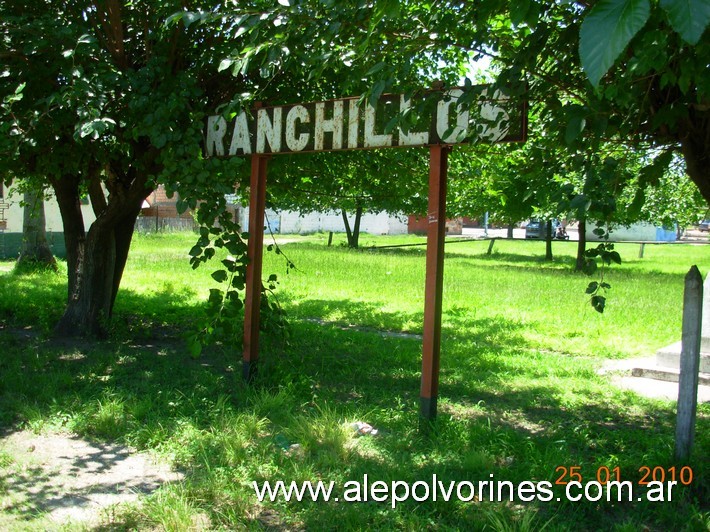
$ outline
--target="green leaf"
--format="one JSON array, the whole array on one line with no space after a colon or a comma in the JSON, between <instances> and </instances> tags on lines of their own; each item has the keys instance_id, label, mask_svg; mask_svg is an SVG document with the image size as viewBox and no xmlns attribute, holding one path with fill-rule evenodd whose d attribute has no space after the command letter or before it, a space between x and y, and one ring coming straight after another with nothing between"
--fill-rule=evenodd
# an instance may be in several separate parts
<instances>
[{"instance_id":1,"label":"green leaf","mask_svg":"<svg viewBox=\"0 0 710 532\"><path fill-rule=\"evenodd\" d=\"M370 76L378 72L383 69L386 65L386 63L382 62L380 62L375 65L366 72L365 76Z\"/></svg>"},{"instance_id":2,"label":"green leaf","mask_svg":"<svg viewBox=\"0 0 710 532\"><path fill-rule=\"evenodd\" d=\"M609 254L610 260L619 265L621 264L621 258L618 252L614 251L613 251Z\"/></svg>"},{"instance_id":3,"label":"green leaf","mask_svg":"<svg viewBox=\"0 0 710 532\"><path fill-rule=\"evenodd\" d=\"M639 179L641 186L652 185L657 187L672 161L673 153L671 150L667 150L654 158L651 164L644 166L639 173Z\"/></svg>"},{"instance_id":4,"label":"green leaf","mask_svg":"<svg viewBox=\"0 0 710 532\"><path fill-rule=\"evenodd\" d=\"M629 207L628 210L629 215L634 219L636 219L640 216L645 200L645 191L643 188L639 188L636 192L634 198Z\"/></svg>"},{"instance_id":5,"label":"green leaf","mask_svg":"<svg viewBox=\"0 0 710 532\"><path fill-rule=\"evenodd\" d=\"M221 61L218 67L218 72L220 72L229 68L234 64L234 60L232 59L226 58Z\"/></svg>"},{"instance_id":6,"label":"green leaf","mask_svg":"<svg viewBox=\"0 0 710 532\"><path fill-rule=\"evenodd\" d=\"M215 305L219 305L221 304L223 300L223 296L221 290L215 289L214 288L209 290L210 294L208 300L211 304Z\"/></svg>"},{"instance_id":7,"label":"green leaf","mask_svg":"<svg viewBox=\"0 0 710 532\"><path fill-rule=\"evenodd\" d=\"M194 358L198 358L202 352L203 346L201 340L196 336L192 336L187 339L188 348L192 357Z\"/></svg>"},{"instance_id":8,"label":"green leaf","mask_svg":"<svg viewBox=\"0 0 710 532\"><path fill-rule=\"evenodd\" d=\"M596 295L591 297L591 303L593 307L597 312L602 313L604 312L606 298L600 295Z\"/></svg>"},{"instance_id":9,"label":"green leaf","mask_svg":"<svg viewBox=\"0 0 710 532\"><path fill-rule=\"evenodd\" d=\"M389 120L384 129L384 134L388 134L391 133L401 120L399 116L395 115L394 117Z\"/></svg>"},{"instance_id":10,"label":"green leaf","mask_svg":"<svg viewBox=\"0 0 710 532\"><path fill-rule=\"evenodd\" d=\"M582 67L593 86L597 87L601 79L612 66L621 53L640 29L644 26L650 15L650 4L648 0L600 0L586 16L581 26L579 51Z\"/></svg>"},{"instance_id":11,"label":"green leaf","mask_svg":"<svg viewBox=\"0 0 710 532\"><path fill-rule=\"evenodd\" d=\"M591 282L590 282L585 292L588 294L592 294L597 291L599 287L599 283L595 281Z\"/></svg>"},{"instance_id":12,"label":"green leaf","mask_svg":"<svg viewBox=\"0 0 710 532\"><path fill-rule=\"evenodd\" d=\"M186 28L187 28L196 21L200 20L202 18L200 12L185 12L183 19Z\"/></svg>"},{"instance_id":13,"label":"green leaf","mask_svg":"<svg viewBox=\"0 0 710 532\"><path fill-rule=\"evenodd\" d=\"M587 211L590 207L592 202L589 198L584 195L577 195L570 203L570 208L577 211L582 214Z\"/></svg>"},{"instance_id":14,"label":"green leaf","mask_svg":"<svg viewBox=\"0 0 710 532\"><path fill-rule=\"evenodd\" d=\"M569 119L566 130L565 135L565 141L567 145L571 145L579 136L584 129L586 125L586 121L585 117L579 114L575 114Z\"/></svg>"},{"instance_id":15,"label":"green leaf","mask_svg":"<svg viewBox=\"0 0 710 532\"><path fill-rule=\"evenodd\" d=\"M228 276L226 271L222 270L215 270L211 275L211 276L215 281L219 282L223 282L227 280Z\"/></svg>"},{"instance_id":16,"label":"green leaf","mask_svg":"<svg viewBox=\"0 0 710 532\"><path fill-rule=\"evenodd\" d=\"M661 7L666 11L672 27L687 42L692 45L698 44L702 35L710 22L710 2L707 0L660 0Z\"/></svg>"},{"instance_id":17,"label":"green leaf","mask_svg":"<svg viewBox=\"0 0 710 532\"><path fill-rule=\"evenodd\" d=\"M515 0L510 2L510 14L511 22L516 26L520 25L525 20L529 10L530 10L530 4L529 0Z\"/></svg>"},{"instance_id":18,"label":"green leaf","mask_svg":"<svg viewBox=\"0 0 710 532\"><path fill-rule=\"evenodd\" d=\"M595 274L598 268L596 261L591 259L587 259L583 268L583 272L588 276L591 276Z\"/></svg>"},{"instance_id":19,"label":"green leaf","mask_svg":"<svg viewBox=\"0 0 710 532\"><path fill-rule=\"evenodd\" d=\"M386 87L386 82L383 80L378 80L372 88L372 92L369 99L369 103L374 107L376 107L379 100Z\"/></svg>"}]
</instances>

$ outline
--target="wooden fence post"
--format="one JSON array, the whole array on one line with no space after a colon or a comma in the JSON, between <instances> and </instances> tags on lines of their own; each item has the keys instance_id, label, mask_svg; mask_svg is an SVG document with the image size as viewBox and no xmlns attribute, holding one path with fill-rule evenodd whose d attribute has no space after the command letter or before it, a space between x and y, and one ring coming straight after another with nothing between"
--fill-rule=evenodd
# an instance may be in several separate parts
<instances>
[{"instance_id":1,"label":"wooden fence post","mask_svg":"<svg viewBox=\"0 0 710 532\"><path fill-rule=\"evenodd\" d=\"M495 237L493 238L492 238L489 244L487 255L491 255L496 239Z\"/></svg>"},{"instance_id":2,"label":"wooden fence post","mask_svg":"<svg viewBox=\"0 0 710 532\"><path fill-rule=\"evenodd\" d=\"M697 397L699 373L701 334L703 291L702 277L697 266L693 266L685 277L685 283L683 309L682 342L680 361L680 369L675 442L675 461L684 462L690 458L694 438L697 404Z\"/></svg>"},{"instance_id":3,"label":"wooden fence post","mask_svg":"<svg viewBox=\"0 0 710 532\"><path fill-rule=\"evenodd\" d=\"M640 246L638 256L639 259L643 258L644 256L645 243L641 243Z\"/></svg>"}]
</instances>

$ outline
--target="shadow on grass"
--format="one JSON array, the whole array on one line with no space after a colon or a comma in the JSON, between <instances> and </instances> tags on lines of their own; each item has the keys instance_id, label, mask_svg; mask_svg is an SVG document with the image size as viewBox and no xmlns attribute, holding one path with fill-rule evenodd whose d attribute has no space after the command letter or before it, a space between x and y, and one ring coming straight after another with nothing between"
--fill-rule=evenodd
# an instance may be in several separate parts
<instances>
[{"instance_id":1,"label":"shadow on grass","mask_svg":"<svg viewBox=\"0 0 710 532\"><path fill-rule=\"evenodd\" d=\"M530 263L545 262L545 242L529 240L525 241L514 241L515 247L524 248L530 253L515 253L497 250L496 246L506 245L506 239L497 239L489 256L488 251L491 240L468 240L447 242L445 246L446 257L476 258L489 260L496 257L513 262ZM420 245L413 247L365 247L361 250L381 254L388 254L421 255L426 253L426 246ZM567 242L553 242L553 257L560 257L567 259L576 255L576 242L574 246Z\"/></svg>"},{"instance_id":2,"label":"shadow on grass","mask_svg":"<svg viewBox=\"0 0 710 532\"><path fill-rule=\"evenodd\" d=\"M672 448L673 412L668 404L643 402L610 388L607 381L595 375L588 364L534 351L522 335L524 324L502 317L468 321L453 309L443 335L439 417L428 437L417 431L421 342L304 321L294 323L288 344L264 336L260 372L254 387L245 387L239 380L239 346L210 351L205 358L193 360L179 340L179 326L137 342L132 329L120 329L110 342L55 343L38 336L20 339L8 330L0 331L0 428L23 424L35 429L56 428L111 441L124 441L142 448L168 446L195 473L196 496L208 513L225 497L209 484L218 482L215 471L228 470L227 478L242 478L245 469L260 478L283 479L307 477L358 479L367 473L378 480L426 481L435 473L445 482L489 480L489 475L514 482L532 479L555 480L558 466L583 465L586 478L592 478L600 464L620 467L629 478L637 478L640 465L667 465ZM342 520L343 528L355 528L365 520L374 528L417 528L433 522L445 527L481 529L493 514L515 521L515 510L511 505L467 506L462 503L408 501L395 510L379 504L341 505L310 503L271 506L287 521L316 529ZM629 505L601 510L598 504L531 504L527 509L554 520L560 530L583 523L597 529L626 521L669 529L689 522L700 507L681 497L678 505ZM390 314L377 321L377 306L359 302L313 300L299 303L301 314L318 316L335 309L347 323L405 324L413 316ZM221 464L219 445L204 440L243 422L225 415L256 415L268 424L244 442L236 439L236 448L256 450L238 455L243 462ZM151 313L186 316L195 311L158 292L151 297L124 293L125 315L139 322ZM321 435L325 417L337 425L363 419L381 430L379 437L359 440L351 451ZM304 441L305 455L297 464L270 442L280 433ZM698 455L708 452L707 418L699 418ZM708 485L708 472L698 469L698 484L691 496L703 501ZM245 514L223 526L256 525L259 519ZM258 410L257 399L271 401L272 409ZM214 509L213 519L226 519L222 510Z\"/></svg>"},{"instance_id":3,"label":"shadow on grass","mask_svg":"<svg viewBox=\"0 0 710 532\"><path fill-rule=\"evenodd\" d=\"M379 304L364 302L354 302L347 300L317 299L300 300L296 301L288 295L280 296L281 303L290 308L290 312L296 319L313 318L321 319L336 326L349 327L353 326L374 328L383 331L409 332L420 333L420 324L422 320L423 313L391 312L384 311ZM413 331L412 324L417 324Z\"/></svg>"},{"instance_id":4,"label":"shadow on grass","mask_svg":"<svg viewBox=\"0 0 710 532\"><path fill-rule=\"evenodd\" d=\"M506 251L494 247L492 254L487 255L488 241L472 241L446 246L446 259L467 259L483 263L495 262L497 268L502 262L512 267L561 270L565 269L574 270L576 258L576 242L553 242L553 261L546 261L544 242L538 241L515 241L516 248L524 247L530 252ZM616 248L621 252L622 265L614 269L636 275L668 274L681 276L688 272L684 265L676 271L669 271L666 267L648 268L648 259L637 258L637 245L629 243L630 249L620 245ZM388 248L380 248L376 246L352 250L333 247L333 251L346 251L350 253L366 253L378 255L413 257L425 257L427 247L423 246ZM287 245L299 248L322 251L326 248L311 243L295 243ZM689 257L687 267L696 262L701 263L707 261L699 252L696 258ZM590 242L587 247L593 247L597 242ZM501 245L506 246L506 240L501 240Z\"/></svg>"},{"instance_id":5,"label":"shadow on grass","mask_svg":"<svg viewBox=\"0 0 710 532\"><path fill-rule=\"evenodd\" d=\"M594 466L615 462L632 477L637 474L639 459L666 463L674 423L671 408L625 409L619 396L603 391L603 383L586 389L580 378L596 380L590 368L565 368L552 371L542 368L543 360L525 363L525 344L516 334L517 324L497 320L493 323L478 323L481 332L470 340L478 346L473 353L456 347L450 339L443 342L440 393L440 415L429 438L416 432L420 346L418 342L380 337L375 334L350 332L331 327L304 323L295 333L290 351L302 354L297 364L280 359L262 374L262 386L276 386L282 371L298 383L307 383L318 404L336 404L346 418L359 413L380 430L373 455L367 452L348 457L348 478L361 479L368 473L371 479L415 481L432 478L433 473L447 480L479 482L494 474L496 478L519 482L532 478L554 481L558 465L586 464L585 475L595 475ZM583 517L585 523L606 527L619 520L620 512L600 513L598 507L579 506L559 523L563 528ZM456 526L481 527L480 517L452 506L430 505L426 511ZM501 351L485 344L487 325L510 331L510 339L519 347ZM330 512L316 504L298 508L309 527L323 526ZM358 510L345 507L342 518L356 523ZM559 507L539 507L540 514L549 517L559 511ZM410 501L401 507L406 513L424 511ZM579 389L565 398L564 381Z\"/></svg>"},{"instance_id":6,"label":"shadow on grass","mask_svg":"<svg viewBox=\"0 0 710 532\"><path fill-rule=\"evenodd\" d=\"M166 481L180 479L179 475L169 473L166 469L153 466L142 456L135 456L127 447L115 444L87 441L80 438L60 435L39 436L24 432L1 442L5 452L12 452L16 459L14 463L0 469L0 486L6 486L13 496L10 501L3 503L3 509L16 518L31 519L46 512L51 513L54 518L69 517L84 519L94 517L97 509L110 503L134 501L138 495L153 492Z\"/></svg>"}]
</instances>

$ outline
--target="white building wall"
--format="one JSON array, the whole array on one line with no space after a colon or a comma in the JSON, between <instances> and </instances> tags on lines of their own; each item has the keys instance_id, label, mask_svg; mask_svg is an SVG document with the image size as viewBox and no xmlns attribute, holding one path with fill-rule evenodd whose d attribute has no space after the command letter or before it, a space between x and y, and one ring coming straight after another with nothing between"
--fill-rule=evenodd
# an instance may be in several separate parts
<instances>
[{"instance_id":1,"label":"white building wall","mask_svg":"<svg viewBox=\"0 0 710 532\"><path fill-rule=\"evenodd\" d=\"M278 232L288 234L302 234L320 232L345 232L345 227L340 213L333 211L321 213L310 213L302 215L294 211L269 211L265 215L275 233L278 227ZM382 212L377 214L367 213L362 216L360 229L362 233L379 234L407 234L407 217L403 215L392 215ZM240 223L248 232L248 207L240 209ZM352 227L354 216L351 212L349 219Z\"/></svg>"},{"instance_id":2,"label":"white building wall","mask_svg":"<svg viewBox=\"0 0 710 532\"><path fill-rule=\"evenodd\" d=\"M2 201L4 219L7 223L5 231L12 233L22 233L23 227L23 219L24 207L20 204L24 196L11 186L9 188L3 185L3 196ZM48 190L46 197L44 206L45 210L46 223L45 227L47 232L63 233L63 225L58 204L53 193ZM85 225L87 229L91 223L96 219L90 204L81 205Z\"/></svg>"},{"instance_id":3,"label":"white building wall","mask_svg":"<svg viewBox=\"0 0 710 532\"><path fill-rule=\"evenodd\" d=\"M664 241L676 241L676 234L675 230L669 230L661 228L645 222L640 222L627 227L623 226L614 226L610 235L610 241L643 241L647 242ZM587 241L600 241L599 237L593 234L594 226L587 227L586 235Z\"/></svg>"}]
</instances>

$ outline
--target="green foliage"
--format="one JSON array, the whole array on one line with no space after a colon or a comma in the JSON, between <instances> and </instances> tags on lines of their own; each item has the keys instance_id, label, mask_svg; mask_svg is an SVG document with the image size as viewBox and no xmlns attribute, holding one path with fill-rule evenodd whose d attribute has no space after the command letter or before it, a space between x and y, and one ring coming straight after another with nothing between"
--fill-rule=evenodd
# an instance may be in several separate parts
<instances>
[{"instance_id":1,"label":"green foliage","mask_svg":"<svg viewBox=\"0 0 710 532\"><path fill-rule=\"evenodd\" d=\"M693 46L698 43L707 26L710 22L710 4L705 0L660 0L660 4L667 14L672 27L686 41Z\"/></svg>"},{"instance_id":2,"label":"green foliage","mask_svg":"<svg viewBox=\"0 0 710 532\"><path fill-rule=\"evenodd\" d=\"M650 5L649 0L601 0L595 4L585 17L580 29L580 42L579 49L582 65L593 85L597 86L602 76L606 73L639 30L644 26L650 15Z\"/></svg>"},{"instance_id":3,"label":"green foliage","mask_svg":"<svg viewBox=\"0 0 710 532\"><path fill-rule=\"evenodd\" d=\"M217 256L224 257L220 260L221 268L213 271L209 276L223 287L210 289L204 319L197 330L190 332L187 336L188 346L193 356L198 357L206 346L219 342L228 345L240 344L242 337L242 332L247 262L247 233L238 233L239 227L226 210L220 214L218 226L200 226L200 238L190 251L190 260L193 270ZM285 312L281 307L274 292L278 283L277 274L270 274L266 283L262 284L260 304L260 329L285 338L289 330ZM198 219L205 223L205 213L200 208ZM296 266L286 258L287 272ZM271 251L275 246L269 245L266 251ZM276 246L276 253L281 254L280 249Z\"/></svg>"},{"instance_id":4,"label":"green foliage","mask_svg":"<svg viewBox=\"0 0 710 532\"><path fill-rule=\"evenodd\" d=\"M634 37L645 25L651 15L651 3L647 0L602 0L594 5L585 17L580 30L580 56L583 67L593 85L598 86L601 79L609 70ZM696 45L710 22L710 4L704 0L687 1L683 0L661 0L660 5L666 13L673 29L690 45Z\"/></svg>"},{"instance_id":5,"label":"green foliage","mask_svg":"<svg viewBox=\"0 0 710 532\"><path fill-rule=\"evenodd\" d=\"M604 294L611 288L611 285L605 281L606 269L613 263L621 265L621 256L615 249L614 243L604 241L600 243L595 247L584 250L584 261L583 272L588 276L599 275L599 281L593 281L589 283L586 289L586 294L590 295L590 304L598 313L603 313L606 306L606 298ZM596 236L608 240L609 234L603 227L596 227L593 232Z\"/></svg>"}]
</instances>

